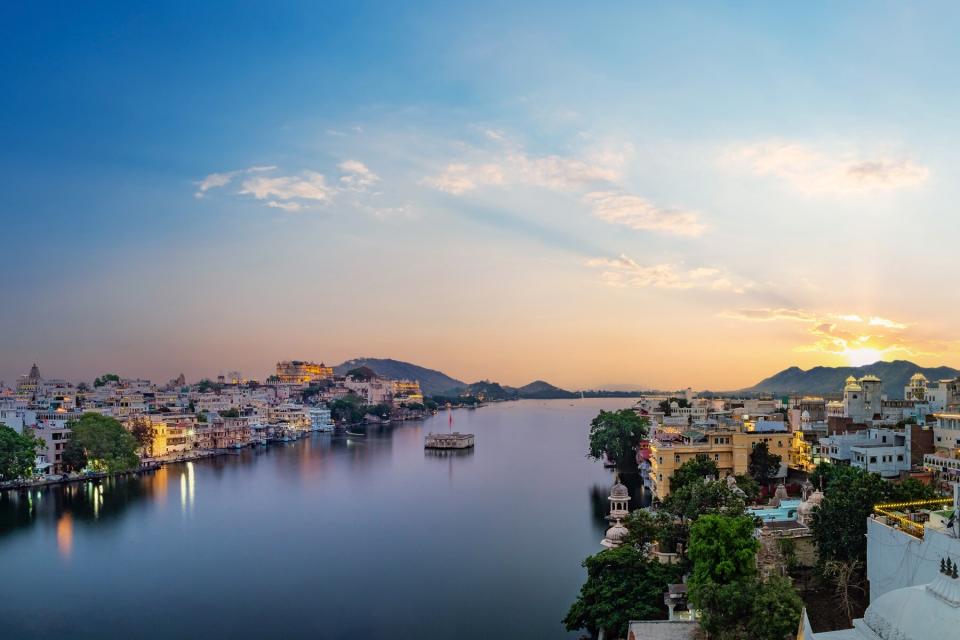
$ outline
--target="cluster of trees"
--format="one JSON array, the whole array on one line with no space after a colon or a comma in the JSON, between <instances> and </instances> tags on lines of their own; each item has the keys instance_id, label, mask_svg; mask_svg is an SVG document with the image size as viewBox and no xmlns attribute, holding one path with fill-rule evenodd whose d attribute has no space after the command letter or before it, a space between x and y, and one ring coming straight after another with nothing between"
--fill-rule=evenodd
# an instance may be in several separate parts
<instances>
[{"instance_id":1,"label":"cluster of trees","mask_svg":"<svg viewBox=\"0 0 960 640\"><path fill-rule=\"evenodd\" d=\"M698 518L691 527L688 558L692 564L692 571L687 583L689 601L701 612L700 625L713 638L720 640L783 640L787 635L796 631L803 605L789 578L773 577L764 580L758 576L756 562L759 543L754 536L755 522L751 517L706 514Z\"/></svg>"},{"instance_id":2,"label":"cluster of trees","mask_svg":"<svg viewBox=\"0 0 960 640\"><path fill-rule=\"evenodd\" d=\"M812 517L811 529L821 562L833 561L865 563L866 557L866 533L867 521L875 504L929 499L937 497L936 491L931 487L911 478L899 483L887 482L877 475L852 466L842 465L820 464L811 475L811 482L815 485L824 487L824 498Z\"/></svg>"},{"instance_id":3,"label":"cluster of trees","mask_svg":"<svg viewBox=\"0 0 960 640\"><path fill-rule=\"evenodd\" d=\"M795 629L803 606L789 578L760 579L755 566L759 544L753 535L757 520L747 515L746 506L760 495L760 487L776 475L781 460L759 444L751 456L750 473L735 477L743 496L721 478L716 463L705 455L695 457L676 469L670 481L671 495L654 511L638 508L623 521L629 533L622 546L588 557L584 562L588 576L575 603L571 607L564 621L568 630L586 629L595 635L602 629L610 637L625 637L630 619L664 619L668 615L662 594L686 572L692 573L688 585L691 603L703 612L701 626L714 638L725 640L782 640ZM632 457L639 440L646 436L645 420L632 412L602 412L591 424L590 457L606 456L618 462ZM679 564L663 565L648 556L649 546L656 542L661 551L679 554Z\"/></svg>"},{"instance_id":4,"label":"cluster of trees","mask_svg":"<svg viewBox=\"0 0 960 640\"><path fill-rule=\"evenodd\" d=\"M0 482L4 482L32 477L34 473L37 450L41 445L41 441L28 433L21 434L5 424L0 424Z\"/></svg>"},{"instance_id":5,"label":"cluster of trees","mask_svg":"<svg viewBox=\"0 0 960 640\"><path fill-rule=\"evenodd\" d=\"M602 629L608 637L625 637L629 621L641 619L666 619L666 610L663 600L665 585L678 582L683 574L680 565L666 565L650 559L644 551L632 545L624 545L588 557L583 563L588 575L577 600L571 607L563 621L568 631L587 629L595 638Z\"/></svg>"},{"instance_id":6,"label":"cluster of trees","mask_svg":"<svg viewBox=\"0 0 960 640\"><path fill-rule=\"evenodd\" d=\"M111 417L87 412L79 419L68 423L72 430L72 434L63 451L62 460L65 466L72 471L81 471L87 469L94 471L113 473L129 471L138 468L140 460L137 451L140 445L132 433L123 427L122 423Z\"/></svg>"},{"instance_id":7,"label":"cluster of trees","mask_svg":"<svg viewBox=\"0 0 960 640\"><path fill-rule=\"evenodd\" d=\"M649 430L649 420L629 408L616 411L602 411L591 421L589 436L589 457L596 459L606 458L616 464L618 469L630 469L636 467L636 452L641 440L647 437Z\"/></svg>"},{"instance_id":8,"label":"cluster of trees","mask_svg":"<svg viewBox=\"0 0 960 640\"><path fill-rule=\"evenodd\" d=\"M104 386L110 382L119 382L120 378L118 374L108 373L95 379L93 384L95 388Z\"/></svg>"}]
</instances>

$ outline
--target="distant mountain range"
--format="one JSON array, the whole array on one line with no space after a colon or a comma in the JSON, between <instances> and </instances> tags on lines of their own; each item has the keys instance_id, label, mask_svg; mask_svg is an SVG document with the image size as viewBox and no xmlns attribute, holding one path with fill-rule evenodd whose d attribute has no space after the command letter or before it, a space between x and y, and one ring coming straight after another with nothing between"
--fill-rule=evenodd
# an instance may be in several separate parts
<instances>
[{"instance_id":1,"label":"distant mountain range","mask_svg":"<svg viewBox=\"0 0 960 640\"><path fill-rule=\"evenodd\" d=\"M417 380L426 396L467 394L485 397L490 400L534 399L562 399L578 397L575 393L562 389L542 380L538 380L518 388L511 387L488 381L480 381L469 384L451 377L439 371L392 359L370 358L354 358L334 367L336 375L343 375L351 370L362 367L368 368L379 376L387 378Z\"/></svg>"},{"instance_id":2,"label":"distant mountain range","mask_svg":"<svg viewBox=\"0 0 960 640\"><path fill-rule=\"evenodd\" d=\"M858 378L870 374L877 376L882 380L882 388L889 398L901 398L905 387L913 374L920 372L930 380L953 378L960 375L960 370L945 366L935 367L921 367L909 361L899 360L890 362L881 361L858 367L815 367L806 371L795 366L786 369L742 391L755 393L759 392L775 394L784 393L797 393L820 394L835 392L842 392L845 380L851 375Z\"/></svg>"}]
</instances>

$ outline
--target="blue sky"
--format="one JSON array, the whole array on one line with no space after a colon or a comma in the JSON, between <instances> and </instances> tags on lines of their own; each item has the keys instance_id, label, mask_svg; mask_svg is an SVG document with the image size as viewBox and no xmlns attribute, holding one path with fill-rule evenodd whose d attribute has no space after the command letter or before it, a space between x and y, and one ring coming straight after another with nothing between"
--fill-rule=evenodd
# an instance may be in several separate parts
<instances>
[{"instance_id":1,"label":"blue sky","mask_svg":"<svg viewBox=\"0 0 960 640\"><path fill-rule=\"evenodd\" d=\"M0 379L11 380L37 360L46 374L90 378L108 369L162 380L183 371L191 378L235 369L262 377L278 358L342 359L374 354L412 360L467 379L486 377L517 384L539 377L572 387L615 383L726 387L746 385L784 366L859 362L881 357L960 365L950 319L960 303L949 285L956 223L956 24L957 10L948 3L912 7L896 3L809 3L789 7L765 3L479 3L278 3L61 6L9 2L0 9L4 101L0 101L0 166L6 178L0 197L6 240L0 263L4 275Z\"/></svg>"}]
</instances>

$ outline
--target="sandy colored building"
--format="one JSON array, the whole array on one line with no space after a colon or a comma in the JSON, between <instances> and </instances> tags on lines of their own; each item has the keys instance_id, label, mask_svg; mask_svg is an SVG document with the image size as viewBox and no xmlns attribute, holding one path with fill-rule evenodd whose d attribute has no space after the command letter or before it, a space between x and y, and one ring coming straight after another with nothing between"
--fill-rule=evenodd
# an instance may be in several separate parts
<instances>
[{"instance_id":1,"label":"sandy colored building","mask_svg":"<svg viewBox=\"0 0 960 640\"><path fill-rule=\"evenodd\" d=\"M792 436L788 432L741 432L720 430L705 432L690 430L682 433L678 439L670 441L653 440L651 444L650 468L650 483L656 497L663 501L670 493L669 481L675 470L683 464L699 455L704 455L718 466L720 478L747 473L750 455L757 443L766 442L770 453L781 456L782 465L790 460Z\"/></svg>"}]
</instances>

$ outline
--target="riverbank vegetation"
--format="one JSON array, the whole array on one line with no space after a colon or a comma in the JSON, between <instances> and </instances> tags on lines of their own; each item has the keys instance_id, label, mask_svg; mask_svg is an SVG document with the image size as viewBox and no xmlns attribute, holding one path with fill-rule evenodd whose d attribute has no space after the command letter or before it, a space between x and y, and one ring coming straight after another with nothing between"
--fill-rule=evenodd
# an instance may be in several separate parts
<instances>
[{"instance_id":1,"label":"riverbank vegetation","mask_svg":"<svg viewBox=\"0 0 960 640\"><path fill-rule=\"evenodd\" d=\"M67 422L73 433L65 446L62 456L63 464L72 471L87 471L117 473L136 469L139 465L140 459L137 453L138 443L133 434L114 418L93 413L86 413L78 420Z\"/></svg>"},{"instance_id":2,"label":"riverbank vegetation","mask_svg":"<svg viewBox=\"0 0 960 640\"><path fill-rule=\"evenodd\" d=\"M0 482L4 482L29 478L34 475L34 470L36 455L41 443L38 439L29 434L22 434L3 424L0 424Z\"/></svg>"},{"instance_id":3,"label":"riverbank vegetation","mask_svg":"<svg viewBox=\"0 0 960 640\"><path fill-rule=\"evenodd\" d=\"M636 468L636 453L641 441L648 436L649 428L649 419L641 416L630 408L616 411L602 411L590 422L589 443L589 457L596 459L606 459L616 464L618 469L623 470Z\"/></svg>"}]
</instances>

